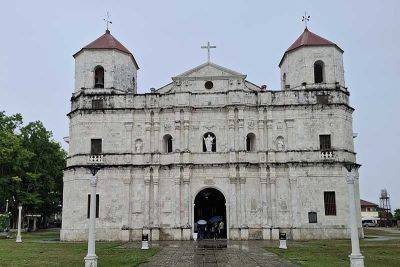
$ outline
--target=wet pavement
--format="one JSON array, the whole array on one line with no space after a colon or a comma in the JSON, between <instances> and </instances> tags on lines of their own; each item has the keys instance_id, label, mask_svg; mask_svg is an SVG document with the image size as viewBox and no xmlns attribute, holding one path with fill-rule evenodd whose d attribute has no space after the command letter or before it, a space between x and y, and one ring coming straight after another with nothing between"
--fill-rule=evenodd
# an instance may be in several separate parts
<instances>
[{"instance_id":1,"label":"wet pavement","mask_svg":"<svg viewBox=\"0 0 400 267\"><path fill-rule=\"evenodd\" d=\"M154 256L150 262L142 266L185 266L189 267L194 266L239 266L243 267L252 266L296 266L279 258L274 254L269 252L264 249L269 241L249 241L203 240L201 241L160 241L151 245L161 247L160 252Z\"/></svg>"}]
</instances>

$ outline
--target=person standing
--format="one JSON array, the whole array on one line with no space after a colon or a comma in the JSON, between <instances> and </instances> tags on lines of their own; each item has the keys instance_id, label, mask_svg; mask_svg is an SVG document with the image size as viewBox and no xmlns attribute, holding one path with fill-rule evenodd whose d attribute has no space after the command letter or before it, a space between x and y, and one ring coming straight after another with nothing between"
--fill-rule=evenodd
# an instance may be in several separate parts
<instances>
[{"instance_id":1,"label":"person standing","mask_svg":"<svg viewBox=\"0 0 400 267\"><path fill-rule=\"evenodd\" d=\"M219 238L222 238L223 234L224 227L224 223L225 222L221 221L218 226L218 234Z\"/></svg>"}]
</instances>

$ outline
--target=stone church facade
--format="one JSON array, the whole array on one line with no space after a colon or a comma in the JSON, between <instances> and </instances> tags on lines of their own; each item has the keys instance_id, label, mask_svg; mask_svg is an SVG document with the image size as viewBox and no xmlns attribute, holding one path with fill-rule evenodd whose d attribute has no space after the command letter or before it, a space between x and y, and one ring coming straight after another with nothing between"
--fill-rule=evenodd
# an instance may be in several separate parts
<instances>
[{"instance_id":1,"label":"stone church facade","mask_svg":"<svg viewBox=\"0 0 400 267\"><path fill-rule=\"evenodd\" d=\"M132 53L114 38L109 31L75 54L75 88L71 100L69 138L69 154L64 174L62 240L83 240L87 238L88 226L88 202L90 191L90 173L88 167L95 162L101 163L101 169L98 173L96 234L98 240L137 240L146 232L152 240L191 240L197 220L204 216L221 215L225 225L225 237L238 240L255 239L277 239L280 232L286 232L291 239L324 239L348 237L348 193L343 162L357 162L353 144L352 114L354 110L349 103L349 92L344 83L343 51L339 46L311 32L307 28L284 54L279 65L281 73L281 90L272 90L250 83L244 74L207 62L172 78L171 83L145 94L137 94L137 72L139 68ZM220 194L214 201L199 200L213 194ZM359 202L358 179L356 185L356 202Z\"/></svg>"}]
</instances>

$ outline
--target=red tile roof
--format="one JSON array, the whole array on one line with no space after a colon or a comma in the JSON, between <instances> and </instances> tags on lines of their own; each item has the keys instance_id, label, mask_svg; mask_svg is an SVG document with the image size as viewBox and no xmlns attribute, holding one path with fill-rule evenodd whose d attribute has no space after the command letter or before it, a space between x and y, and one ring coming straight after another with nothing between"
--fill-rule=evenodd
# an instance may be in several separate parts
<instances>
[{"instance_id":1,"label":"red tile roof","mask_svg":"<svg viewBox=\"0 0 400 267\"><path fill-rule=\"evenodd\" d=\"M109 30L108 29L105 33L94 41L82 48L85 49L115 49L125 53L131 54L129 50L125 47L112 35L111 34Z\"/></svg>"},{"instance_id":2,"label":"red tile roof","mask_svg":"<svg viewBox=\"0 0 400 267\"><path fill-rule=\"evenodd\" d=\"M139 69L138 65L132 53L124 46L112 35L111 34L109 30L105 30L107 31L101 36L92 42L85 46L79 51L73 55L74 57L82 51L88 49L114 49L128 54L133 57L132 58L138 70Z\"/></svg>"},{"instance_id":3,"label":"red tile roof","mask_svg":"<svg viewBox=\"0 0 400 267\"><path fill-rule=\"evenodd\" d=\"M377 207L378 205L374 203L373 203L360 199L360 205L363 206L370 206Z\"/></svg>"},{"instance_id":4,"label":"red tile roof","mask_svg":"<svg viewBox=\"0 0 400 267\"><path fill-rule=\"evenodd\" d=\"M304 31L296 40L285 52L279 64L280 67L281 65L283 60L287 53L288 53L301 47L308 46L334 46L338 48L342 53L344 51L338 46L334 43L313 33L307 29L306 27Z\"/></svg>"},{"instance_id":5,"label":"red tile roof","mask_svg":"<svg viewBox=\"0 0 400 267\"><path fill-rule=\"evenodd\" d=\"M335 45L334 43L315 34L309 31L306 27L304 31L298 38L286 51L287 52L291 51L298 48L302 46L318 46L331 45Z\"/></svg>"}]
</instances>

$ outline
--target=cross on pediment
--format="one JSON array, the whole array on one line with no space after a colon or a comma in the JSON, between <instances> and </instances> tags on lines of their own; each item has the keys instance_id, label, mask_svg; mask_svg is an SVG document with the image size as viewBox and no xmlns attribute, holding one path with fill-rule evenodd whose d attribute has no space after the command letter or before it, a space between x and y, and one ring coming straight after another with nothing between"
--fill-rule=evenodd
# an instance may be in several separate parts
<instances>
[{"instance_id":1,"label":"cross on pediment","mask_svg":"<svg viewBox=\"0 0 400 267\"><path fill-rule=\"evenodd\" d=\"M208 41L206 46L201 46L202 49L207 49L207 57L209 63L210 61L210 49L216 48L216 46L212 45L210 45L210 41L209 43Z\"/></svg>"}]
</instances>

